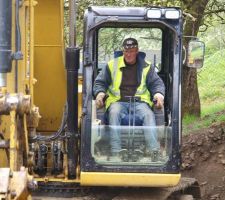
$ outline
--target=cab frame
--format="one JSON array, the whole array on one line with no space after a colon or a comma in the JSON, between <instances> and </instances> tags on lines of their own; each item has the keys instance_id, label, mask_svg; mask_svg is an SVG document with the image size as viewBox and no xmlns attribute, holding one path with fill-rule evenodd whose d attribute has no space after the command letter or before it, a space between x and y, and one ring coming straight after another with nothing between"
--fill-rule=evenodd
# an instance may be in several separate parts
<instances>
[{"instance_id":1,"label":"cab frame","mask_svg":"<svg viewBox=\"0 0 225 200\"><path fill-rule=\"evenodd\" d=\"M88 11L85 13L84 24L83 75L83 117L81 131L81 171L86 172L99 172L150 173L179 173L181 161L180 149L181 127L181 76L182 54L182 18L181 14L178 19L168 19L164 16L157 18L148 18L147 15L149 8L123 8L89 7ZM165 120L166 124L172 127L172 153L167 164L160 166L151 166L107 165L100 165L95 162L90 151L91 142L92 104L92 92L93 82L98 72L97 66L98 42L98 33L99 29L105 27L152 27L162 29L162 68L159 74L163 81L166 87L165 104ZM165 13L166 8L157 8L161 13ZM180 9L174 7L173 9L181 13Z\"/></svg>"}]
</instances>

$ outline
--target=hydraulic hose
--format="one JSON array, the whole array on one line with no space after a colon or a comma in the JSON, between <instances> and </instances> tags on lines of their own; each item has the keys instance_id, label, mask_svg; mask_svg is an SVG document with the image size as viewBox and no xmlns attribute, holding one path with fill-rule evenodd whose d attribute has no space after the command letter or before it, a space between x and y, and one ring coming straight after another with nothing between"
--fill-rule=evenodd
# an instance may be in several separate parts
<instances>
[{"instance_id":1,"label":"hydraulic hose","mask_svg":"<svg viewBox=\"0 0 225 200\"><path fill-rule=\"evenodd\" d=\"M70 47L66 49L66 59L67 81L67 94L68 112L67 123L68 135L69 133L70 137L68 140L67 146L68 150L68 175L69 179L73 179L76 178L76 168L78 160L78 79L79 59L79 55L80 51L79 48L71 47Z\"/></svg>"},{"instance_id":2,"label":"hydraulic hose","mask_svg":"<svg viewBox=\"0 0 225 200\"><path fill-rule=\"evenodd\" d=\"M12 56L11 58L12 52L11 48L12 44L11 38L12 36L12 0L1 0L0 3L0 73L7 73L11 71L12 65ZM4 82L3 80L0 82ZM1 88L1 84L0 86Z\"/></svg>"},{"instance_id":3,"label":"hydraulic hose","mask_svg":"<svg viewBox=\"0 0 225 200\"><path fill-rule=\"evenodd\" d=\"M16 28L16 51L13 55L13 59L17 60L15 62L15 91L17 94L18 90L18 60L21 60L23 57L21 50L21 35L19 21L19 6L20 0L16 0L16 12L15 16Z\"/></svg>"}]
</instances>

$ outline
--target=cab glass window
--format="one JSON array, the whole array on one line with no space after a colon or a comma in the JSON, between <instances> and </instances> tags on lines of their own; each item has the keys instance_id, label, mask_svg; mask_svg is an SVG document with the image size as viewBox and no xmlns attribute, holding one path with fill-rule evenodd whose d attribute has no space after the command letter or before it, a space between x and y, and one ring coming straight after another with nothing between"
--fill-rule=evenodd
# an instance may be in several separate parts
<instances>
[{"instance_id":1,"label":"cab glass window","mask_svg":"<svg viewBox=\"0 0 225 200\"><path fill-rule=\"evenodd\" d=\"M162 32L160 29L156 28L101 28L98 33L98 66L97 64L98 69L101 69L105 64L106 66L107 62L116 56L118 56L120 51L122 51L122 44L124 39L130 37L135 38L138 42L139 51L145 53L145 59L155 65L157 69L155 70L160 71L161 61L162 39Z\"/></svg>"},{"instance_id":2,"label":"cab glass window","mask_svg":"<svg viewBox=\"0 0 225 200\"><path fill-rule=\"evenodd\" d=\"M104 105L102 109L97 107L95 98L93 96L92 105L92 122L91 145L91 154L97 164L104 165L110 165L147 166L160 166L166 164L171 154L171 136L172 130L170 126L165 125L164 109L156 110L152 104L151 110L153 111L156 123L156 126L145 126L143 123L143 119L139 119L136 114L135 105L140 102L134 97L129 97L128 104L129 108L127 114L121 117L121 121L119 125L113 125L109 124L109 113ZM125 38L131 37L136 39L138 42L139 51L145 60L153 66L154 65L156 72L160 72L161 68L162 35L162 31L157 28L101 28L98 32L98 38L97 42L98 46L97 63L97 72L99 72L108 65L106 64L111 60L123 55L122 48L122 44ZM118 151L114 151L117 147Z\"/></svg>"}]
</instances>

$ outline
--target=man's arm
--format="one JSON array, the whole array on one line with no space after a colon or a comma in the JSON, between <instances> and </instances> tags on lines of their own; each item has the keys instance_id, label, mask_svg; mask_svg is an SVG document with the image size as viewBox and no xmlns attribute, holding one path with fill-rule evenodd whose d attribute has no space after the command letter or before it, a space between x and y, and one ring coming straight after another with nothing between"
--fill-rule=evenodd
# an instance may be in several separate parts
<instances>
[{"instance_id":1,"label":"man's arm","mask_svg":"<svg viewBox=\"0 0 225 200\"><path fill-rule=\"evenodd\" d=\"M155 71L153 67L152 66L148 73L146 81L147 87L153 97L156 101L156 105L155 103L156 108L160 108L159 109L163 107L164 102L165 90L165 86L162 80Z\"/></svg>"},{"instance_id":2,"label":"man's arm","mask_svg":"<svg viewBox=\"0 0 225 200\"><path fill-rule=\"evenodd\" d=\"M104 100L103 100L106 94L108 88L111 82L111 75L107 64L105 67L103 67L101 71L96 78L94 84L93 90L93 94L96 98L96 104L98 108L100 108L104 106Z\"/></svg>"},{"instance_id":3,"label":"man's arm","mask_svg":"<svg viewBox=\"0 0 225 200\"><path fill-rule=\"evenodd\" d=\"M110 84L111 84L111 75L107 64L105 67L103 67L101 71L97 76L94 82L93 91L93 95L96 97L99 92L101 92L106 93Z\"/></svg>"}]
</instances>

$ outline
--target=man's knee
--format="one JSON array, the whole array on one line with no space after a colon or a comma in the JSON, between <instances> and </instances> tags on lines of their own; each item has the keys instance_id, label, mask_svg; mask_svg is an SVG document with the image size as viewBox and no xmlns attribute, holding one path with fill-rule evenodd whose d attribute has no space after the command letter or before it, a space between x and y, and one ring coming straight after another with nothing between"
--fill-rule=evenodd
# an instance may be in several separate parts
<instances>
[{"instance_id":1,"label":"man's knee","mask_svg":"<svg viewBox=\"0 0 225 200\"><path fill-rule=\"evenodd\" d=\"M120 104L116 102L117 103L112 103L108 109L108 111L109 115L118 115L121 111L121 105Z\"/></svg>"},{"instance_id":2,"label":"man's knee","mask_svg":"<svg viewBox=\"0 0 225 200\"><path fill-rule=\"evenodd\" d=\"M152 118L154 118L154 114L150 107L150 106L145 103L139 103L138 105L137 103L135 114L136 115L142 120L144 121L148 120Z\"/></svg>"},{"instance_id":3,"label":"man's knee","mask_svg":"<svg viewBox=\"0 0 225 200\"><path fill-rule=\"evenodd\" d=\"M143 114L143 125L145 125L150 126L148 125L152 126L155 126L156 124L155 120L155 116L152 110L149 108L150 109L146 109L146 110Z\"/></svg>"},{"instance_id":4,"label":"man's knee","mask_svg":"<svg viewBox=\"0 0 225 200\"><path fill-rule=\"evenodd\" d=\"M148 111L147 109L145 113L144 114L144 118L151 119L155 120L155 116L152 110L150 108Z\"/></svg>"}]
</instances>

